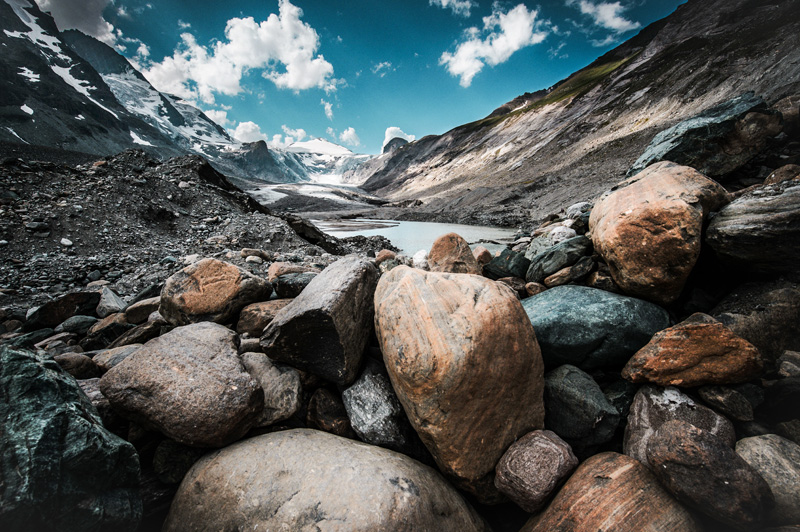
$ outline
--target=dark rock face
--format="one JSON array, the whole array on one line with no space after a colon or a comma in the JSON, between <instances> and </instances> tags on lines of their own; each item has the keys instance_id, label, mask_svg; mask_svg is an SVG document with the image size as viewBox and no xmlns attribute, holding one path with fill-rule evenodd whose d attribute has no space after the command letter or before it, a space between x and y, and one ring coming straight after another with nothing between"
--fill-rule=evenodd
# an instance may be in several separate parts
<instances>
[{"instance_id":1,"label":"dark rock face","mask_svg":"<svg viewBox=\"0 0 800 532\"><path fill-rule=\"evenodd\" d=\"M278 276L274 283L277 296L285 299L297 297L318 274L314 272L297 272L295 273L288 273Z\"/></svg>"},{"instance_id":2,"label":"dark rock face","mask_svg":"<svg viewBox=\"0 0 800 532\"><path fill-rule=\"evenodd\" d=\"M800 181L787 181L777 184L758 187L741 196L719 211L709 224L706 240L719 258L727 264L743 270L767 273L797 272L800 268L800 247L796 244L800 238Z\"/></svg>"},{"instance_id":3,"label":"dark rock face","mask_svg":"<svg viewBox=\"0 0 800 532\"><path fill-rule=\"evenodd\" d=\"M533 513L542 508L552 493L562 484L578 465L578 461L568 444L551 431L543 430L529 433L512 444L500 460L496 469L495 486L525 511Z\"/></svg>"},{"instance_id":4,"label":"dark rock face","mask_svg":"<svg viewBox=\"0 0 800 532\"><path fill-rule=\"evenodd\" d=\"M507 249L503 249L498 257L494 257L489 263L484 266L483 271L485 276L495 280L500 278L509 277L514 277L525 278L527 272L530 266L530 262L522 253L518 253Z\"/></svg>"},{"instance_id":5,"label":"dark rock face","mask_svg":"<svg viewBox=\"0 0 800 532\"><path fill-rule=\"evenodd\" d=\"M424 530L483 531L487 528L461 496L434 471L403 455L391 451L308 429L297 429L254 437L205 456L195 465L184 479L173 502L163 530L167 532L189 530L306 530L319 529L363 531L386 530L405 532Z\"/></svg>"},{"instance_id":6,"label":"dark rock face","mask_svg":"<svg viewBox=\"0 0 800 532\"><path fill-rule=\"evenodd\" d=\"M542 514L532 517L520 532L595 532L599 531L698 532L703 530L687 510L668 493L644 465L627 456L609 452L595 455L581 464Z\"/></svg>"},{"instance_id":7,"label":"dark rock face","mask_svg":"<svg viewBox=\"0 0 800 532\"><path fill-rule=\"evenodd\" d=\"M800 523L800 445L774 434L745 438L738 441L735 449L737 454L741 457L761 475L769 486L775 499L775 507L769 512L768 520L771 524L790 525Z\"/></svg>"},{"instance_id":8,"label":"dark rock face","mask_svg":"<svg viewBox=\"0 0 800 532\"><path fill-rule=\"evenodd\" d=\"M728 445L712 434L684 421L674 420L665 423L655 432L647 445L646 456L651 469L664 486L678 499L693 508L738 530L752 530L765 520L768 511L774 506L774 499L769 486L753 467L744 460Z\"/></svg>"},{"instance_id":9,"label":"dark rock face","mask_svg":"<svg viewBox=\"0 0 800 532\"><path fill-rule=\"evenodd\" d=\"M609 441L614 435L620 420L619 413L609 402L596 382L586 373L571 365L563 365L545 375L545 390L544 394L545 412L545 426L569 443L578 455L583 455L597 446Z\"/></svg>"},{"instance_id":10,"label":"dark rock face","mask_svg":"<svg viewBox=\"0 0 800 532\"><path fill-rule=\"evenodd\" d=\"M31 314L23 325L23 331L32 331L45 328L54 328L69 318L78 315L94 315L101 296L99 292L74 292L44 304Z\"/></svg>"},{"instance_id":11,"label":"dark rock face","mask_svg":"<svg viewBox=\"0 0 800 532\"><path fill-rule=\"evenodd\" d=\"M264 351L271 358L305 371L309 371L338 384L345 385L351 383L357 375L373 320L373 297L379 274L373 265L363 259L348 257L335 262L312 280L299 296L277 314L261 335L261 344Z\"/></svg>"},{"instance_id":12,"label":"dark rock face","mask_svg":"<svg viewBox=\"0 0 800 532\"><path fill-rule=\"evenodd\" d=\"M0 417L2 424L0 443L0 502L0 520L7 531L62 531L73 532L114 530L134 532L142 516L142 504L139 492L139 461L133 446L104 429L97 411L72 378L62 371L56 363L29 352L0 348Z\"/></svg>"},{"instance_id":13,"label":"dark rock face","mask_svg":"<svg viewBox=\"0 0 800 532\"><path fill-rule=\"evenodd\" d=\"M632 176L654 162L667 160L692 167L709 176L721 176L743 165L766 146L767 140L781 132L782 120L780 114L769 109L765 101L751 93L747 93L714 107L659 133L627 173Z\"/></svg>"},{"instance_id":14,"label":"dark rock face","mask_svg":"<svg viewBox=\"0 0 800 532\"><path fill-rule=\"evenodd\" d=\"M621 366L656 333L669 325L669 317L665 310L652 303L587 287L577 286L563 286L553 288L521 302L534 327L546 367L554 367L564 364L571 364L585 370L606 366Z\"/></svg>"},{"instance_id":15,"label":"dark rock face","mask_svg":"<svg viewBox=\"0 0 800 532\"><path fill-rule=\"evenodd\" d=\"M296 414L300 408L302 388L299 374L294 368L273 363L264 353L246 352L241 355L242 362L248 372L259 384L263 392L264 404L262 412L256 426L267 426L289 418Z\"/></svg>"},{"instance_id":16,"label":"dark rock face","mask_svg":"<svg viewBox=\"0 0 800 532\"><path fill-rule=\"evenodd\" d=\"M306 422L309 428L313 428L342 437L352 439L357 439L356 433L353 430L341 397L338 393L325 388L319 388L314 393L309 400L306 416Z\"/></svg>"},{"instance_id":17,"label":"dark rock face","mask_svg":"<svg viewBox=\"0 0 800 532\"><path fill-rule=\"evenodd\" d=\"M525 277L528 282L534 282L541 283L549 276L566 267L571 266L577 262L585 255L590 254L592 247L592 241L587 237L580 235L562 242L535 256L532 260Z\"/></svg>"}]
</instances>

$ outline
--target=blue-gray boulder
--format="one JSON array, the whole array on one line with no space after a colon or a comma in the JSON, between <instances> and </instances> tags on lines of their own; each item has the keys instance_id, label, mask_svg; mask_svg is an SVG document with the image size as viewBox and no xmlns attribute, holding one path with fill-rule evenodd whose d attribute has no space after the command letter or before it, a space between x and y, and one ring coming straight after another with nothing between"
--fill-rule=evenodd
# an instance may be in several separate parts
<instances>
[{"instance_id":1,"label":"blue-gray boulder","mask_svg":"<svg viewBox=\"0 0 800 532\"><path fill-rule=\"evenodd\" d=\"M538 254L532 259L526 274L525 279L529 282L534 282L541 283L549 276L566 267L571 266L578 262L581 258L591 253L592 247L592 241L585 236L580 235L557 244Z\"/></svg>"},{"instance_id":2,"label":"blue-gray boulder","mask_svg":"<svg viewBox=\"0 0 800 532\"><path fill-rule=\"evenodd\" d=\"M541 349L545 367L551 368L564 364L571 364L585 370L608 366L623 366L637 350L646 345L655 333L669 326L669 315L663 308L649 302L588 287L571 285L556 287L521 301L522 305L533 325Z\"/></svg>"},{"instance_id":3,"label":"blue-gray boulder","mask_svg":"<svg viewBox=\"0 0 800 532\"><path fill-rule=\"evenodd\" d=\"M139 490L139 461L134 447L105 429L95 408L72 377L63 371L56 362L31 352L1 348L0 353L0 465L0 520L4 532L21 531L79 532L112 530L119 532L136 530L142 517L142 502Z\"/></svg>"}]
</instances>

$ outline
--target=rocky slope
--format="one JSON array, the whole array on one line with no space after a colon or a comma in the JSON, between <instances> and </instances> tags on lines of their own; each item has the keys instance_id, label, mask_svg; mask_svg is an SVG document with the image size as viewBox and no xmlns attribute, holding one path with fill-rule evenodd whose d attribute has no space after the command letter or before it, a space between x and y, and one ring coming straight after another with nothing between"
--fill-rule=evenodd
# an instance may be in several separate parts
<instances>
[{"instance_id":1,"label":"rocky slope","mask_svg":"<svg viewBox=\"0 0 800 532\"><path fill-rule=\"evenodd\" d=\"M665 128L751 90L771 104L785 96L798 93L800 77L800 2L759 0L712 1L690 0L668 17L645 28L639 34L550 89L526 94L492 112L487 118L456 128L440 136L427 136L368 162L355 173L366 190L396 200L416 198L426 202L419 212L452 220L520 221L531 212L537 219L559 207L564 194L577 199L591 199L624 176L654 136Z\"/></svg>"}]
</instances>

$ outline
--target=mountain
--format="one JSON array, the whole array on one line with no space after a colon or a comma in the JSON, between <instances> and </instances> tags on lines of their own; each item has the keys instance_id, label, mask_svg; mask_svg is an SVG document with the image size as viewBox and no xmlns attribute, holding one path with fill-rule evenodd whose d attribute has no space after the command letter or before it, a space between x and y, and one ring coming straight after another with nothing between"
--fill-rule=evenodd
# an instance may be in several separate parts
<instances>
[{"instance_id":1,"label":"mountain","mask_svg":"<svg viewBox=\"0 0 800 532\"><path fill-rule=\"evenodd\" d=\"M354 184L344 176L352 174L354 170L370 159L371 155L354 154L351 150L321 138L315 138L308 141L296 142L288 146L285 151L298 157L307 170L307 177L311 180L319 183L332 184Z\"/></svg>"},{"instance_id":2,"label":"mountain","mask_svg":"<svg viewBox=\"0 0 800 532\"><path fill-rule=\"evenodd\" d=\"M394 200L422 199L424 205L417 214L422 217L436 216L443 220L516 223L531 216L542 217L562 207L566 198L575 202L593 198L620 180L659 131L751 90L771 104L785 96L800 93L800 0L690 0L669 16L646 27L639 34L549 89L527 93L500 107L483 119L457 127L441 135L429 135L368 161L356 171L352 179L364 182L363 189Z\"/></svg>"}]
</instances>

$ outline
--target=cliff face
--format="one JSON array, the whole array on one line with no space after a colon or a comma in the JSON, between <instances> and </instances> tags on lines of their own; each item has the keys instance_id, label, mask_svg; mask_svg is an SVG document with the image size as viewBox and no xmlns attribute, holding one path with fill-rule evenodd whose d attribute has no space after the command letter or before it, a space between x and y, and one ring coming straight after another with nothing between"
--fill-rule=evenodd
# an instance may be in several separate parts
<instances>
[{"instance_id":1,"label":"cliff face","mask_svg":"<svg viewBox=\"0 0 800 532\"><path fill-rule=\"evenodd\" d=\"M754 0L690 0L668 17L645 28L639 34L550 89L523 95L494 111L487 118L458 127L440 136L427 136L363 164L354 180L363 180L365 189L394 200L423 199L426 214L454 220L472 220L488 214L487 221L512 221L521 216L541 216L562 205L565 198L589 199L621 179L658 131L750 90L772 103L785 96L800 92L800 1Z\"/></svg>"}]
</instances>

